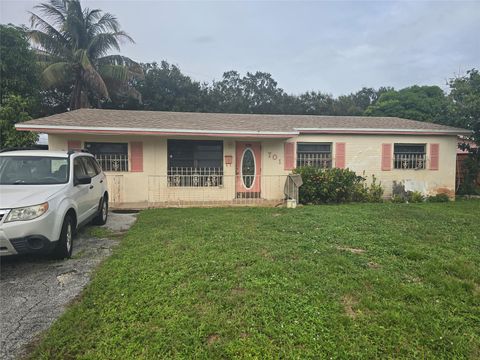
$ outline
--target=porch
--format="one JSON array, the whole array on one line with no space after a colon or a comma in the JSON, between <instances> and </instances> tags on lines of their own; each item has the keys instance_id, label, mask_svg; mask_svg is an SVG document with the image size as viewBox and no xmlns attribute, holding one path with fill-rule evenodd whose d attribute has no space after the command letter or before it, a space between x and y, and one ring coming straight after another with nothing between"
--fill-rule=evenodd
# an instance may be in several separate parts
<instances>
[{"instance_id":1,"label":"porch","mask_svg":"<svg viewBox=\"0 0 480 360\"><path fill-rule=\"evenodd\" d=\"M132 190L131 177L120 174L106 173L110 197L110 208L115 209L137 209L171 207L216 207L247 206L283 206L288 199L298 201L298 184L291 175L220 175L216 173L212 175L201 175L197 174L187 175L147 175L146 201L126 201L129 195L125 193ZM145 189L138 189L137 191L145 191Z\"/></svg>"}]
</instances>

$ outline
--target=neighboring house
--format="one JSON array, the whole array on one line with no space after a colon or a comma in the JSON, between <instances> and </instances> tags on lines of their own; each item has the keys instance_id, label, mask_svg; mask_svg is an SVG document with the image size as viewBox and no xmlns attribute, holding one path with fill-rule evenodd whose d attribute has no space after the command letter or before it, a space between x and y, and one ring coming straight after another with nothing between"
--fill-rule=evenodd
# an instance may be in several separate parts
<instances>
[{"instance_id":1,"label":"neighboring house","mask_svg":"<svg viewBox=\"0 0 480 360\"><path fill-rule=\"evenodd\" d=\"M287 175L297 166L311 165L324 168L335 167L353 169L357 174L370 178L374 174L384 187L386 197L391 195L394 182L403 184L406 190L419 191L425 194L446 193L453 198L455 190L455 171L457 147L457 135L468 135L468 130L397 118L373 117L320 116L160 112L115 110L82 109L16 124L17 130L27 130L48 134L49 149L56 150L85 148L95 155L108 176L111 201L118 207L138 207L193 204L200 205L258 203L277 203L283 200Z\"/></svg>"}]
</instances>

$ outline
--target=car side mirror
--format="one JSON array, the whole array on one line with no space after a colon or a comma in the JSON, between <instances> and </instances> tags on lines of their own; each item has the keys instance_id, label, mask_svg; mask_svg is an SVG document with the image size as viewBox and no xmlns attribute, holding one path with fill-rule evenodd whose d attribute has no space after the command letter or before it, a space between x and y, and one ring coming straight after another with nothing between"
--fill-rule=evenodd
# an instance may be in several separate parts
<instances>
[{"instance_id":1,"label":"car side mirror","mask_svg":"<svg viewBox=\"0 0 480 360\"><path fill-rule=\"evenodd\" d=\"M75 177L74 182L74 186L78 185L82 185L91 184L91 177L84 175L80 175L82 176Z\"/></svg>"}]
</instances>

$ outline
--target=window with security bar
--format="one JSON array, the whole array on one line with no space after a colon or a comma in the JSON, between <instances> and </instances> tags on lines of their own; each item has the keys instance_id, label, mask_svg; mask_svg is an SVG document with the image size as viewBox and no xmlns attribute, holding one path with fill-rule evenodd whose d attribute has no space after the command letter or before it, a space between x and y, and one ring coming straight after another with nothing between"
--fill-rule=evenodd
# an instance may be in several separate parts
<instances>
[{"instance_id":1,"label":"window with security bar","mask_svg":"<svg viewBox=\"0 0 480 360\"><path fill-rule=\"evenodd\" d=\"M174 187L213 187L223 185L223 141L197 140L168 140L168 185Z\"/></svg>"},{"instance_id":2,"label":"window with security bar","mask_svg":"<svg viewBox=\"0 0 480 360\"><path fill-rule=\"evenodd\" d=\"M114 172L121 171L128 171L129 167L128 160L128 143L118 143L96 142L86 142L85 147L90 153L94 155L97 161L100 165L104 171L110 171Z\"/></svg>"},{"instance_id":3,"label":"window with security bar","mask_svg":"<svg viewBox=\"0 0 480 360\"><path fill-rule=\"evenodd\" d=\"M394 144L394 169L426 169L426 144Z\"/></svg>"},{"instance_id":4,"label":"window with security bar","mask_svg":"<svg viewBox=\"0 0 480 360\"><path fill-rule=\"evenodd\" d=\"M297 167L307 166L311 166L321 168L332 168L332 143L297 143Z\"/></svg>"}]
</instances>

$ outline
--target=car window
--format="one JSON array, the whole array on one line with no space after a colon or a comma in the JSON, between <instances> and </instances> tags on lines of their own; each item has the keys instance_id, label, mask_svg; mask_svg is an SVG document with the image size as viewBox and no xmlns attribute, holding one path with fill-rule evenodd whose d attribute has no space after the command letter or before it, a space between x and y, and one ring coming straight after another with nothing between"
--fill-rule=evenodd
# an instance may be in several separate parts
<instances>
[{"instance_id":1,"label":"car window","mask_svg":"<svg viewBox=\"0 0 480 360\"><path fill-rule=\"evenodd\" d=\"M74 159L74 177L77 178L84 176L87 176L87 174L84 167L82 159L77 157L77 158Z\"/></svg>"},{"instance_id":2,"label":"car window","mask_svg":"<svg viewBox=\"0 0 480 360\"><path fill-rule=\"evenodd\" d=\"M43 156L0 156L0 184L5 185L13 184L17 185L26 184L36 185L43 184L59 184L68 182L68 158L62 158Z\"/></svg>"},{"instance_id":3,"label":"car window","mask_svg":"<svg viewBox=\"0 0 480 360\"><path fill-rule=\"evenodd\" d=\"M102 172L102 168L101 167L95 158L91 158L92 161L98 174Z\"/></svg>"},{"instance_id":4,"label":"car window","mask_svg":"<svg viewBox=\"0 0 480 360\"><path fill-rule=\"evenodd\" d=\"M88 176L92 178L96 176L99 173L97 173L92 161L91 162L91 158L87 157L83 157L81 158L83 162Z\"/></svg>"},{"instance_id":5,"label":"car window","mask_svg":"<svg viewBox=\"0 0 480 360\"><path fill-rule=\"evenodd\" d=\"M88 161L91 163L95 170L96 175L100 174L101 170L100 166L98 164L95 159L96 158L90 157L89 156Z\"/></svg>"}]
</instances>

